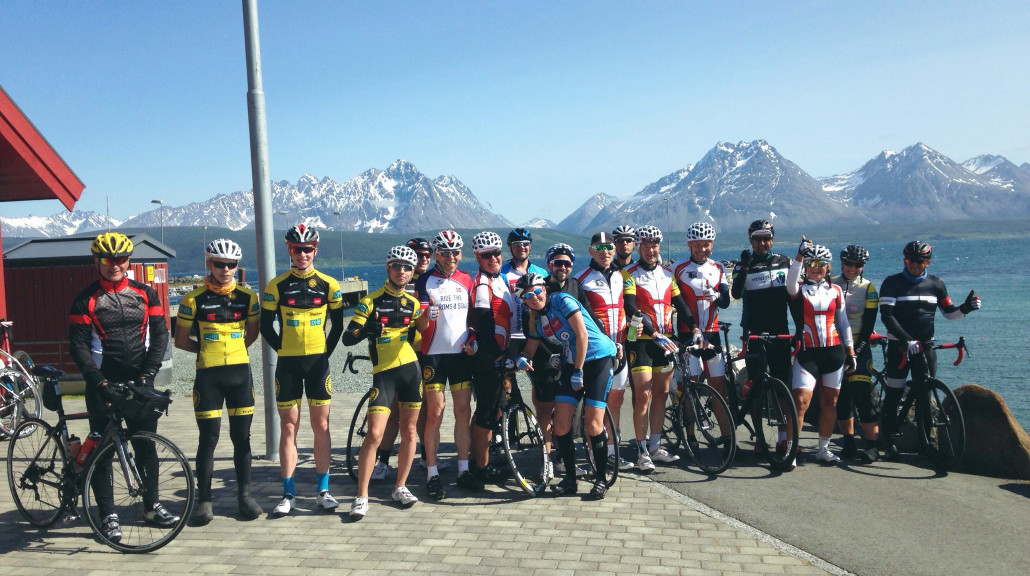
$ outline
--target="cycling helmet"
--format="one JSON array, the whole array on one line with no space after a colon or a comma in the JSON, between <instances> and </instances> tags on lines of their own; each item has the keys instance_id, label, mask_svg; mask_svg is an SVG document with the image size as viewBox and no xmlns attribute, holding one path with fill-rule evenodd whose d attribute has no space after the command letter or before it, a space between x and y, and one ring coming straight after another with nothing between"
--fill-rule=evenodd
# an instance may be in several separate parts
<instances>
[{"instance_id":1,"label":"cycling helmet","mask_svg":"<svg viewBox=\"0 0 1030 576\"><path fill-rule=\"evenodd\" d=\"M285 238L287 243L302 244L317 244L319 241L318 231L303 224L297 224L287 231Z\"/></svg>"},{"instance_id":2,"label":"cycling helmet","mask_svg":"<svg viewBox=\"0 0 1030 576\"><path fill-rule=\"evenodd\" d=\"M661 243L663 239L662 233L658 227L651 225L645 225L636 230L636 242L642 242L647 241Z\"/></svg>"},{"instance_id":3,"label":"cycling helmet","mask_svg":"<svg viewBox=\"0 0 1030 576\"><path fill-rule=\"evenodd\" d=\"M134 246L131 240L124 234L112 232L106 232L98 235L91 244L91 252L98 257L104 257L115 258L124 256L126 257L131 256Z\"/></svg>"},{"instance_id":4,"label":"cycling helmet","mask_svg":"<svg viewBox=\"0 0 1030 576\"><path fill-rule=\"evenodd\" d=\"M562 243L556 243L548 248L545 254L545 262L549 263L558 255L567 255L574 264L575 260L575 251L570 245Z\"/></svg>"},{"instance_id":5,"label":"cycling helmet","mask_svg":"<svg viewBox=\"0 0 1030 576\"><path fill-rule=\"evenodd\" d=\"M529 291L536 286L545 286L545 279L537 273L529 272L520 277L517 281L514 288L516 295L520 298L528 291Z\"/></svg>"},{"instance_id":6,"label":"cycling helmet","mask_svg":"<svg viewBox=\"0 0 1030 576\"><path fill-rule=\"evenodd\" d=\"M463 246L463 241L460 235L455 230L443 230L438 233L434 239L433 243L435 250L460 250Z\"/></svg>"},{"instance_id":7,"label":"cycling helmet","mask_svg":"<svg viewBox=\"0 0 1030 576\"><path fill-rule=\"evenodd\" d=\"M905 258L914 261L930 260L932 257L932 247L928 243L917 240L910 242L904 247L903 252Z\"/></svg>"},{"instance_id":8,"label":"cycling helmet","mask_svg":"<svg viewBox=\"0 0 1030 576\"><path fill-rule=\"evenodd\" d=\"M716 232L714 228L711 224L704 222L696 222L691 224L687 231L687 241L700 240L710 240L714 241L716 236Z\"/></svg>"},{"instance_id":9,"label":"cycling helmet","mask_svg":"<svg viewBox=\"0 0 1030 576\"><path fill-rule=\"evenodd\" d=\"M513 229L508 233L507 240L507 244L511 244L512 242L523 241L527 241L532 242L532 235L526 228L518 227Z\"/></svg>"},{"instance_id":10,"label":"cycling helmet","mask_svg":"<svg viewBox=\"0 0 1030 576\"><path fill-rule=\"evenodd\" d=\"M431 255L434 251L433 244L429 240L420 237L416 237L411 239L406 242L406 246L415 250L424 250L430 252Z\"/></svg>"},{"instance_id":11,"label":"cycling helmet","mask_svg":"<svg viewBox=\"0 0 1030 576\"><path fill-rule=\"evenodd\" d=\"M413 267L417 265L417 255L413 249L405 245L406 246L396 246L390 249L387 255L386 263L389 265L397 262L409 265Z\"/></svg>"},{"instance_id":12,"label":"cycling helmet","mask_svg":"<svg viewBox=\"0 0 1030 576\"><path fill-rule=\"evenodd\" d=\"M483 231L475 235L472 240L473 251L478 254L495 250L501 250L502 244L500 236L494 232L490 231Z\"/></svg>"},{"instance_id":13,"label":"cycling helmet","mask_svg":"<svg viewBox=\"0 0 1030 576\"><path fill-rule=\"evenodd\" d=\"M628 237L635 241L636 237L636 230L632 226L626 225L621 225L612 230L612 235L617 239Z\"/></svg>"},{"instance_id":14,"label":"cycling helmet","mask_svg":"<svg viewBox=\"0 0 1030 576\"><path fill-rule=\"evenodd\" d=\"M832 261L832 254L828 248L822 245L813 244L808 252L803 258L806 263L812 260L822 260L828 263Z\"/></svg>"},{"instance_id":15,"label":"cycling helmet","mask_svg":"<svg viewBox=\"0 0 1030 576\"><path fill-rule=\"evenodd\" d=\"M748 229L749 239L757 234L760 236L766 235L765 231L768 231L768 236L775 236L774 228L771 222L763 219L759 219L751 223Z\"/></svg>"},{"instance_id":16,"label":"cycling helmet","mask_svg":"<svg viewBox=\"0 0 1030 576\"><path fill-rule=\"evenodd\" d=\"M233 241L228 239L216 239L209 243L205 249L205 255L206 259L217 258L240 261L242 257L242 251L239 245Z\"/></svg>"},{"instance_id":17,"label":"cycling helmet","mask_svg":"<svg viewBox=\"0 0 1030 576\"><path fill-rule=\"evenodd\" d=\"M841 260L848 260L861 262L863 265L869 260L869 251L860 245L847 245L840 253Z\"/></svg>"}]
</instances>

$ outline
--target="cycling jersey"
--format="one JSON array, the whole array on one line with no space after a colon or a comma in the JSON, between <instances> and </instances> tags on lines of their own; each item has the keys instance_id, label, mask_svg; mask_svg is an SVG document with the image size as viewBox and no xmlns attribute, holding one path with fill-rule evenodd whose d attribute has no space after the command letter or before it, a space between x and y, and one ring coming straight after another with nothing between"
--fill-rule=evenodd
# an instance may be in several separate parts
<instances>
[{"instance_id":1,"label":"cycling jersey","mask_svg":"<svg viewBox=\"0 0 1030 576\"><path fill-rule=\"evenodd\" d=\"M741 325L747 335L753 333L788 334L787 312L789 297L786 288L786 274L792 260L782 255L770 253L764 256L753 254L749 263L738 263L730 292L735 299L743 298Z\"/></svg>"},{"instance_id":2,"label":"cycling jersey","mask_svg":"<svg viewBox=\"0 0 1030 576\"><path fill-rule=\"evenodd\" d=\"M437 267L421 275L415 287L415 292L423 308L427 309L431 303L439 308L439 313L436 319L430 321L421 338L421 353L425 355L462 353L462 346L468 341L468 312L473 283L470 275L460 270L456 270L449 276L445 274Z\"/></svg>"},{"instance_id":3,"label":"cycling jersey","mask_svg":"<svg viewBox=\"0 0 1030 576\"><path fill-rule=\"evenodd\" d=\"M831 282L840 287L844 296L848 319L856 342L867 342L873 331L876 318L879 297L875 287L870 281L861 276L849 281L842 275L832 278Z\"/></svg>"},{"instance_id":4,"label":"cycling jersey","mask_svg":"<svg viewBox=\"0 0 1030 576\"><path fill-rule=\"evenodd\" d=\"M373 366L373 374L409 363L418 362L414 352L409 342L409 330L412 323L420 317L423 312L419 300L404 290L397 290L387 281L383 286L361 299L356 307L355 312L344 336L344 344L349 345L356 344L360 340L368 322L375 321L376 314L381 325L381 331L374 342L369 341L369 353Z\"/></svg>"},{"instance_id":5,"label":"cycling jersey","mask_svg":"<svg viewBox=\"0 0 1030 576\"><path fill-rule=\"evenodd\" d=\"M888 332L888 338L905 342L916 340L924 342L934 339L934 320L936 309L940 308L946 319L958 319L966 316L953 303L942 280L937 276L926 274L914 278L905 271L885 278L880 290L879 301L881 317Z\"/></svg>"},{"instance_id":6,"label":"cycling jersey","mask_svg":"<svg viewBox=\"0 0 1030 576\"><path fill-rule=\"evenodd\" d=\"M657 265L649 269L642 260L622 269L623 281L623 295L626 302L626 307L630 309L629 298L635 298L634 304L639 312L647 316L656 334L670 335L674 332L671 323L673 299L680 296L680 291L669 267L661 265ZM652 339L651 335L645 331L637 335L638 339Z\"/></svg>"},{"instance_id":7,"label":"cycling jersey","mask_svg":"<svg viewBox=\"0 0 1030 576\"><path fill-rule=\"evenodd\" d=\"M106 379L123 382L132 379L137 379L144 374L155 375L159 370L168 345L168 330L162 304L156 291L151 286L126 278L117 283L101 280L95 281L77 295L71 306L69 336L71 354L90 390ZM94 332L99 338L103 353L101 366L97 365L91 352Z\"/></svg>"},{"instance_id":8,"label":"cycling jersey","mask_svg":"<svg viewBox=\"0 0 1030 576\"><path fill-rule=\"evenodd\" d=\"M591 260L588 267L574 275L584 290L591 309L603 325L604 331L614 342L622 342L625 338L626 320L623 304L624 296L623 276L614 265L603 271L595 261Z\"/></svg>"},{"instance_id":9,"label":"cycling jersey","mask_svg":"<svg viewBox=\"0 0 1030 576\"><path fill-rule=\"evenodd\" d=\"M680 292L692 314L697 325L703 332L718 331L718 308L727 308L730 302L729 289L723 265L715 260L707 259L700 264L689 258L676 263L673 267L673 274ZM705 290L715 290L721 295L713 302L705 296Z\"/></svg>"},{"instance_id":10,"label":"cycling jersey","mask_svg":"<svg viewBox=\"0 0 1030 576\"><path fill-rule=\"evenodd\" d=\"M586 361L610 356L614 358L617 352L614 343L596 324L590 321L582 304L568 294L560 292L548 296L546 308L530 315L535 317L535 323L529 329L526 336L545 341L555 349L562 349L565 363L573 363L576 356L577 346L586 346ZM572 316L579 313L587 332L588 342L577 342L576 334L568 320Z\"/></svg>"},{"instance_id":11,"label":"cycling jersey","mask_svg":"<svg viewBox=\"0 0 1030 576\"><path fill-rule=\"evenodd\" d=\"M196 327L199 346L196 363L198 369L219 366L250 363L245 341L246 325L249 321L256 321L260 313L260 307L257 295L247 287L237 285L234 279L229 285L221 286L208 282L185 295L180 303L177 317L179 322Z\"/></svg>"},{"instance_id":12,"label":"cycling jersey","mask_svg":"<svg viewBox=\"0 0 1030 576\"><path fill-rule=\"evenodd\" d=\"M409 341L413 349L417 354L421 352L421 333L416 329L414 325L411 325L409 332ZM419 299L417 288L418 280L423 275L417 272L413 272L411 280L405 287L405 291L406 291L417 299Z\"/></svg>"},{"instance_id":13,"label":"cycling jersey","mask_svg":"<svg viewBox=\"0 0 1030 576\"><path fill-rule=\"evenodd\" d=\"M266 286L262 300L261 333L280 356L302 356L332 352L342 332L342 292L337 280L312 268L305 272L292 268L275 278ZM328 312L333 318L333 326L327 338L325 331L325 322ZM272 324L277 317L279 321L280 331L276 333ZM335 321L338 310L340 321Z\"/></svg>"},{"instance_id":14,"label":"cycling jersey","mask_svg":"<svg viewBox=\"0 0 1030 576\"><path fill-rule=\"evenodd\" d=\"M516 299L503 275L492 275L480 269L476 275L473 283L472 310L470 314L470 327L475 333L480 349L479 354L492 363L496 358L507 351L512 332L512 327L515 321L513 317L517 308Z\"/></svg>"},{"instance_id":15,"label":"cycling jersey","mask_svg":"<svg viewBox=\"0 0 1030 576\"><path fill-rule=\"evenodd\" d=\"M790 295L795 324L799 326L802 334L802 349L839 346L843 343L845 347L851 347L853 342L841 288L824 280L817 283L810 280L800 281L802 261L793 260L788 271L786 288Z\"/></svg>"},{"instance_id":16,"label":"cycling jersey","mask_svg":"<svg viewBox=\"0 0 1030 576\"><path fill-rule=\"evenodd\" d=\"M517 339L524 339L522 320L522 313L526 306L522 300L517 297L516 302L517 308L513 320L513 324L511 332L511 337ZM511 260L503 264L500 270L500 274L505 277L509 285L509 290L514 291L515 284L524 273L514 267ZM535 273L543 277L548 276L548 271L531 263L527 263L526 273Z\"/></svg>"}]
</instances>

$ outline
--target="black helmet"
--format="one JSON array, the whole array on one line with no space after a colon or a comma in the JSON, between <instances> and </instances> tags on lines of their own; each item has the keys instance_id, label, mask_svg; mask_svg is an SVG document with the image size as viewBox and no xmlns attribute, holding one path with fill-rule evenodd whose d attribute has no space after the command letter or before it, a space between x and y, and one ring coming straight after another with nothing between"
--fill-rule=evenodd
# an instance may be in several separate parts
<instances>
[{"instance_id":1,"label":"black helmet","mask_svg":"<svg viewBox=\"0 0 1030 576\"><path fill-rule=\"evenodd\" d=\"M541 275L531 272L529 272L520 277L517 281L514 288L515 294L520 298L528 291L532 290L536 286L545 286L545 280Z\"/></svg>"},{"instance_id":2,"label":"black helmet","mask_svg":"<svg viewBox=\"0 0 1030 576\"><path fill-rule=\"evenodd\" d=\"M869 254L868 250L861 246L851 244L853 245L847 245L840 253L840 257L843 262L848 260L855 261L865 264L869 258Z\"/></svg>"},{"instance_id":3,"label":"black helmet","mask_svg":"<svg viewBox=\"0 0 1030 576\"><path fill-rule=\"evenodd\" d=\"M754 236L757 232L759 236L765 235L764 231L768 231L768 236L774 236L774 228L771 222L763 219L759 219L751 223L748 229L749 239Z\"/></svg>"},{"instance_id":4,"label":"black helmet","mask_svg":"<svg viewBox=\"0 0 1030 576\"><path fill-rule=\"evenodd\" d=\"M508 233L507 240L507 244L511 244L512 242L525 241L532 242L532 237L530 232L526 228L518 227L513 229Z\"/></svg>"},{"instance_id":5,"label":"black helmet","mask_svg":"<svg viewBox=\"0 0 1030 576\"><path fill-rule=\"evenodd\" d=\"M914 261L930 260L932 257L932 248L928 243L917 240L910 242L904 247L903 252L905 258Z\"/></svg>"},{"instance_id":6,"label":"black helmet","mask_svg":"<svg viewBox=\"0 0 1030 576\"><path fill-rule=\"evenodd\" d=\"M405 245L413 250L418 251L420 250L427 251L431 254L435 251L433 245L428 239L417 237L407 241Z\"/></svg>"}]
</instances>

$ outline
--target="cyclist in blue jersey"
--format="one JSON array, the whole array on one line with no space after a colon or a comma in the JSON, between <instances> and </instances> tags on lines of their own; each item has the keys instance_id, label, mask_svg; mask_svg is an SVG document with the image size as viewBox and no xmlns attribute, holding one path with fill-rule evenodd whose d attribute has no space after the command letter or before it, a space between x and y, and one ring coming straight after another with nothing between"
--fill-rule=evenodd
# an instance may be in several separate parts
<instances>
[{"instance_id":1,"label":"cyclist in blue jersey","mask_svg":"<svg viewBox=\"0 0 1030 576\"><path fill-rule=\"evenodd\" d=\"M595 499L603 499L607 491L605 476L607 464L607 437L603 424L607 395L611 386L616 348L612 340L593 322L588 320L585 307L569 294L562 292L548 294L544 277L529 272L515 285L516 294L530 309L526 328L528 341L523 355L517 356L516 365L521 370L533 370L531 358L541 340L563 350L563 370L556 397L554 436L565 467L565 478L551 489L558 495L574 495L577 491L575 456L572 435L572 419L580 399L584 400L584 432L589 436L595 464L595 481L589 495Z\"/></svg>"}]
</instances>

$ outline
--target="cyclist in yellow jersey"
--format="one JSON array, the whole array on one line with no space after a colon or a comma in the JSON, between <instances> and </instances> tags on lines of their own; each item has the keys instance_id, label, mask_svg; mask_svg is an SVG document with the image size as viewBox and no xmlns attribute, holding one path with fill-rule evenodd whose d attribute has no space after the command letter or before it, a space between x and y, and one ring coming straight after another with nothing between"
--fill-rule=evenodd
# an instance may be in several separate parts
<instances>
[{"instance_id":1,"label":"cyclist in yellow jersey","mask_svg":"<svg viewBox=\"0 0 1030 576\"><path fill-rule=\"evenodd\" d=\"M367 411L368 428L359 453L358 492L350 511L351 518L359 521L368 511L368 488L375 462L375 453L382 440L395 398L400 412L399 419L400 441L396 482L391 498L405 508L412 506L419 500L404 486L414 458L417 421L422 402L421 370L409 340L411 326L422 332L428 325L428 315L423 315L420 302L405 290L417 261L415 251L406 246L395 246L388 253L386 262L388 278L384 285L361 300L342 338L344 345L352 346L367 338L369 342L369 355L373 364L373 387Z\"/></svg>"},{"instance_id":2,"label":"cyclist in yellow jersey","mask_svg":"<svg viewBox=\"0 0 1030 576\"><path fill-rule=\"evenodd\" d=\"M280 465L283 482L283 498L273 511L275 516L283 516L291 511L296 493L293 476L297 461L296 437L300 416L299 402L303 394L308 398L310 421L314 437L313 449L317 483L317 505L324 510L334 510L339 504L328 492L328 478L331 446L328 425L332 388L328 360L343 333L343 299L339 284L335 279L316 270L313 263L318 251L318 232L303 224L298 224L285 233L292 266L290 270L274 278L266 287L262 298L261 333L265 340L279 355L275 371L276 402L280 418ZM327 336L324 331L327 314L332 326ZM277 321L280 327L278 332L274 326Z\"/></svg>"},{"instance_id":3,"label":"cyclist in yellow jersey","mask_svg":"<svg viewBox=\"0 0 1030 576\"><path fill-rule=\"evenodd\" d=\"M251 456L250 433L255 404L252 379L247 348L259 335L259 303L257 295L248 288L237 284L234 276L243 253L237 243L227 239L217 239L206 245L205 256L208 273L204 285L188 293L180 302L174 338L175 347L197 354L197 372L193 392L193 401L199 434L196 468L199 499L192 518L194 524L205 525L213 519L211 489L215 448L218 443L223 402L227 408L230 435L234 448L233 458L237 481L238 510L241 519L254 520L264 512L251 494ZM195 330L196 340L190 337Z\"/></svg>"}]
</instances>

